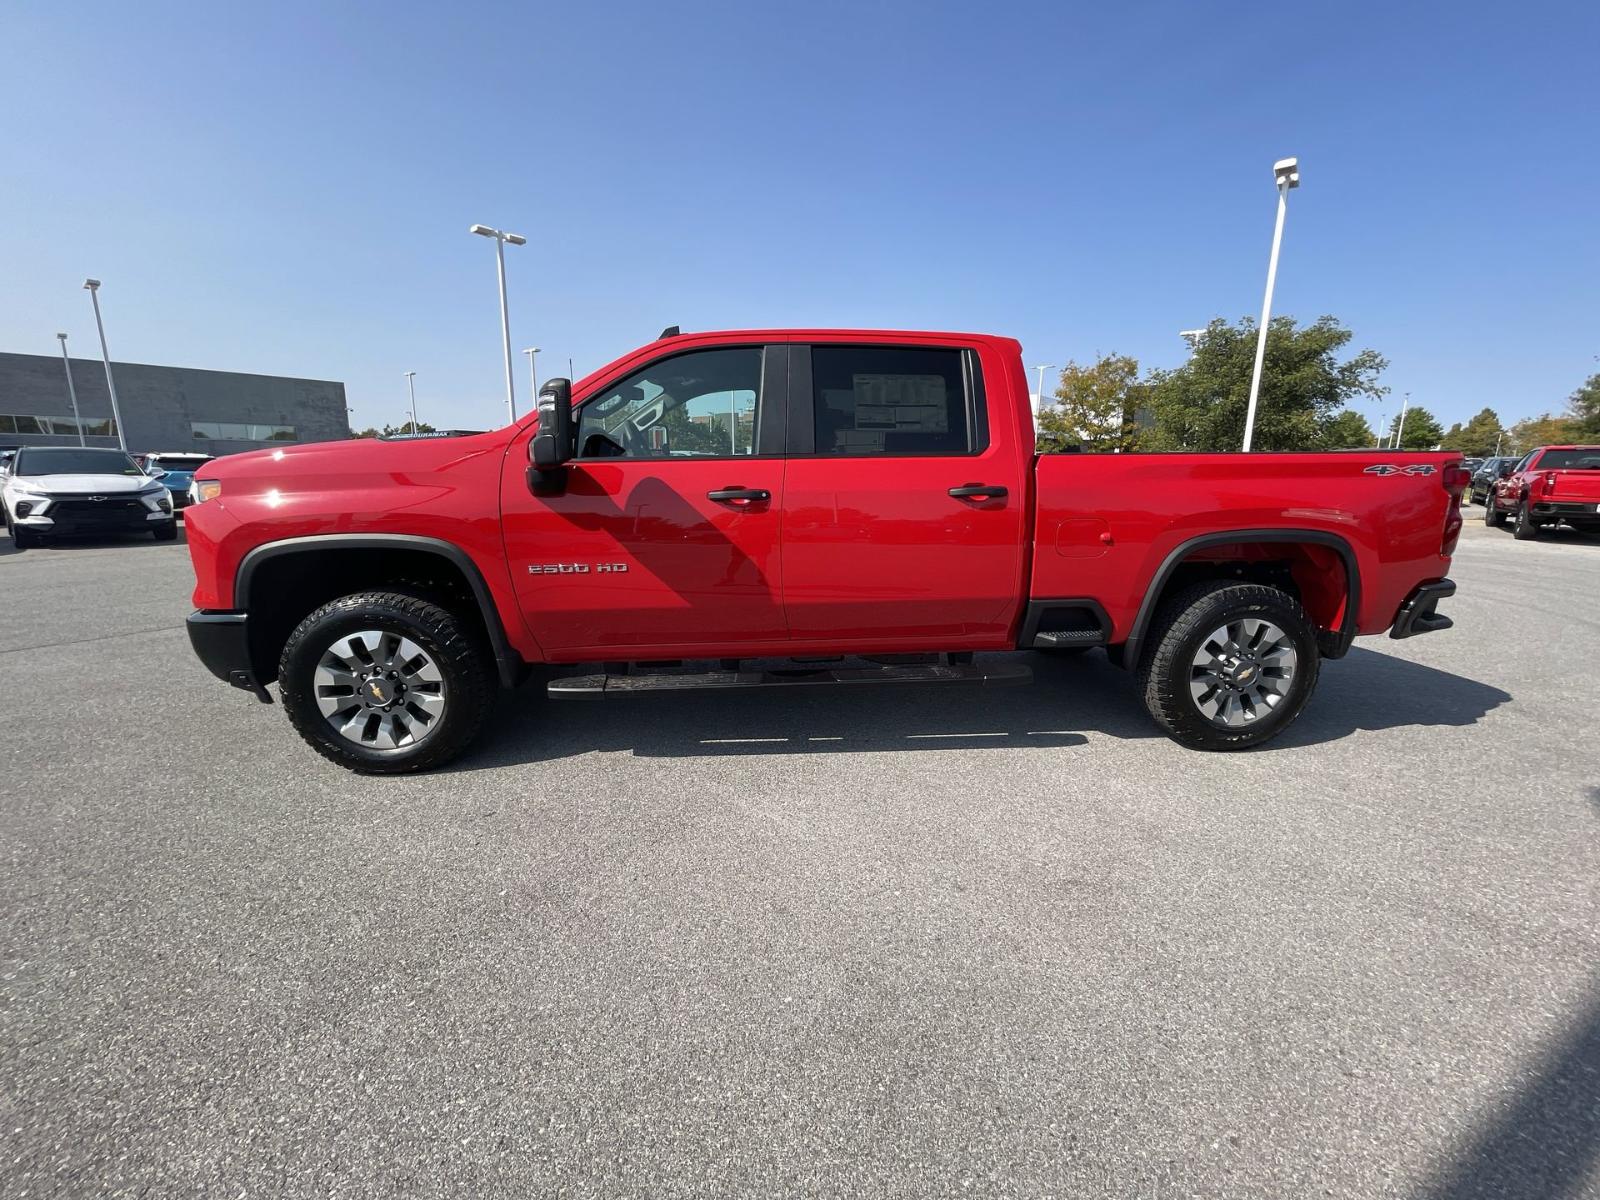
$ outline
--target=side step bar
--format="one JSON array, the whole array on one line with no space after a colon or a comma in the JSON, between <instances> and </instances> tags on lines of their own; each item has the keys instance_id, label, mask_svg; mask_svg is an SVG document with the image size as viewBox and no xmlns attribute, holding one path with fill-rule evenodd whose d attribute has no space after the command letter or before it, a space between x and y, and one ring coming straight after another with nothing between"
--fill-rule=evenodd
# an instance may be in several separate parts
<instances>
[{"instance_id":1,"label":"side step bar","mask_svg":"<svg viewBox=\"0 0 1600 1200\"><path fill-rule=\"evenodd\" d=\"M1032 682L1032 670L1024 665L1001 665L987 666L935 664L906 666L894 665L872 667L715 670L698 673L627 674L606 673L564 677L550 681L546 688L550 697L629 694L683 690L732 690L768 687L838 686L872 684L962 684L990 686L1020 686Z\"/></svg>"}]
</instances>

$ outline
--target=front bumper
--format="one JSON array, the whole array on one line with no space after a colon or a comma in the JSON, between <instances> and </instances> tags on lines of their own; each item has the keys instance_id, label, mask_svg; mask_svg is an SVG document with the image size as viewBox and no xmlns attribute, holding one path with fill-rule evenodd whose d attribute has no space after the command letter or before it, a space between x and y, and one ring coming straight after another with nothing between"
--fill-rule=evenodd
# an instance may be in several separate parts
<instances>
[{"instance_id":1,"label":"front bumper","mask_svg":"<svg viewBox=\"0 0 1600 1200\"><path fill-rule=\"evenodd\" d=\"M236 687L252 692L264 703L272 703L270 693L254 676L250 653L247 614L240 612L222 612L199 610L187 617L186 625L192 646L198 658L218 678Z\"/></svg>"},{"instance_id":2,"label":"front bumper","mask_svg":"<svg viewBox=\"0 0 1600 1200\"><path fill-rule=\"evenodd\" d=\"M1454 625L1451 619L1435 611L1437 604L1455 593L1456 585L1452 580L1446 579L1418 586L1400 607L1389 633L1391 639L1401 639L1450 628Z\"/></svg>"},{"instance_id":3,"label":"front bumper","mask_svg":"<svg viewBox=\"0 0 1600 1200\"><path fill-rule=\"evenodd\" d=\"M71 495L37 497L25 495L14 501L12 516L15 524L37 532L68 535L142 532L174 522L173 511L150 507L140 496L124 495L94 497Z\"/></svg>"}]
</instances>

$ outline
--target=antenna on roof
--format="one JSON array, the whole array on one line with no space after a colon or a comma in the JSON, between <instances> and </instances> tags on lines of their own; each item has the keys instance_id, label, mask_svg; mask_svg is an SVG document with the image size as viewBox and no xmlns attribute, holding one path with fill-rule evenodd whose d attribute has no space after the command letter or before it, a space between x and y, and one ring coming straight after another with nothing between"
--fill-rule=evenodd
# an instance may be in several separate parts
<instances>
[{"instance_id":1,"label":"antenna on roof","mask_svg":"<svg viewBox=\"0 0 1600 1200\"><path fill-rule=\"evenodd\" d=\"M663 330L658 340L663 340L680 336L681 331L679 325L672 325Z\"/></svg>"}]
</instances>

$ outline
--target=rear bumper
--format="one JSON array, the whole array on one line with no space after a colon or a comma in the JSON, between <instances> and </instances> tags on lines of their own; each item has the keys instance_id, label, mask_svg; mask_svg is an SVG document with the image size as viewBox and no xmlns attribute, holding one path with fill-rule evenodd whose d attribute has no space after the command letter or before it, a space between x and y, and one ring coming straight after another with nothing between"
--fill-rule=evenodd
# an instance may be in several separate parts
<instances>
[{"instance_id":1,"label":"rear bumper","mask_svg":"<svg viewBox=\"0 0 1600 1200\"><path fill-rule=\"evenodd\" d=\"M1438 602L1455 594L1456 586L1453 581L1446 579L1418 586L1400 607L1389 633L1391 639L1401 639L1450 628L1454 625L1451 619L1435 611Z\"/></svg>"},{"instance_id":2,"label":"rear bumper","mask_svg":"<svg viewBox=\"0 0 1600 1200\"><path fill-rule=\"evenodd\" d=\"M1600 503L1592 501L1535 501L1532 506L1532 511L1535 515L1561 518L1600 519Z\"/></svg>"},{"instance_id":3,"label":"rear bumper","mask_svg":"<svg viewBox=\"0 0 1600 1200\"><path fill-rule=\"evenodd\" d=\"M250 655L247 614L240 612L216 612L200 610L187 617L186 625L192 646L198 658L218 678L244 690L251 691L264 703L271 703L270 695L254 675Z\"/></svg>"}]
</instances>

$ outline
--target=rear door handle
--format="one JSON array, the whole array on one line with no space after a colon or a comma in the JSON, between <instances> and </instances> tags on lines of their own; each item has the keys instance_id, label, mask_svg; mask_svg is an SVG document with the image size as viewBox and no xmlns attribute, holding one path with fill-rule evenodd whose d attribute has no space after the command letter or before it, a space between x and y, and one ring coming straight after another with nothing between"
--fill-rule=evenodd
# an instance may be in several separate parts
<instances>
[{"instance_id":1,"label":"rear door handle","mask_svg":"<svg viewBox=\"0 0 1600 1200\"><path fill-rule=\"evenodd\" d=\"M770 490L732 487L708 491L707 498L714 501L736 504L745 504L770 501L771 495Z\"/></svg>"},{"instance_id":2,"label":"rear door handle","mask_svg":"<svg viewBox=\"0 0 1600 1200\"><path fill-rule=\"evenodd\" d=\"M1008 489L1003 486L977 485L966 485L948 489L948 495L953 498L968 499L998 499L1007 497Z\"/></svg>"}]
</instances>

